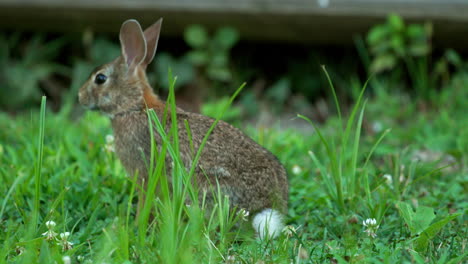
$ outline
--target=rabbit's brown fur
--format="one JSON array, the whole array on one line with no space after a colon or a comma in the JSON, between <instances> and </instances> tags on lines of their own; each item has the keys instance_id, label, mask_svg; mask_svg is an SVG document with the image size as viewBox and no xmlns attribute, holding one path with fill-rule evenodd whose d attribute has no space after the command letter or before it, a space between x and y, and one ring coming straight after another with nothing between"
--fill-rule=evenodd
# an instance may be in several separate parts
<instances>
[{"instance_id":1,"label":"rabbit's brown fur","mask_svg":"<svg viewBox=\"0 0 468 264\"><path fill-rule=\"evenodd\" d=\"M135 20L125 21L122 26L120 38L122 46L122 55L110 63L97 68L80 90L79 95L80 103L90 108L100 111L110 116L114 132L116 153L129 174L137 173L143 179L148 178L147 165L151 152L150 135L146 108L153 108L161 121L166 104L156 96L148 83L145 72L146 67L151 61L155 51L159 34L160 20L143 33ZM195 180L201 194L206 193L209 202L212 197L211 190L215 189L218 182L223 194L228 195L232 205L254 212L267 208L274 208L283 212L287 210L288 186L286 171L276 157L230 124L220 121L208 139L196 169ZM177 108L176 112L179 136L180 155L185 166L189 169L195 154L190 147L190 141L184 122L189 124L195 153L214 120L199 114L187 112ZM171 175L172 163L169 155L166 160L167 175ZM98 73L108 77L102 85L97 83ZM155 131L154 135L156 142L161 142L161 136ZM167 120L166 127L170 127L171 120ZM144 42L144 48L140 42Z\"/></svg>"}]
</instances>

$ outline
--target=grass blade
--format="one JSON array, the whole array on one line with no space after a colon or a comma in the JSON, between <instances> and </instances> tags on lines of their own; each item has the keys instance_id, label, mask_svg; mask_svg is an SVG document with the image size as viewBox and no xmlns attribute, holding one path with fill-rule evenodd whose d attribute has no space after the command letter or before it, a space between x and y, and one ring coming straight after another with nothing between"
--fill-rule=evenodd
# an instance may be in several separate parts
<instances>
[{"instance_id":1,"label":"grass blade","mask_svg":"<svg viewBox=\"0 0 468 264\"><path fill-rule=\"evenodd\" d=\"M2 207L0 211L0 220L3 219L3 214L5 210L7 202L12 193L18 184L23 180L26 175L27 174L20 174L20 176L16 178L5 196L4 198L3 196L4 201L3 199Z\"/></svg>"},{"instance_id":2,"label":"grass blade","mask_svg":"<svg viewBox=\"0 0 468 264\"><path fill-rule=\"evenodd\" d=\"M362 125L364 112L366 104L366 100L362 106L356 127L355 136L352 153L351 167L350 180L348 183L350 187L350 193L353 195L357 195L356 190L357 192L356 186L358 185L358 181L359 177L356 177L356 173L357 161L359 150L359 146L361 133L361 129Z\"/></svg>"},{"instance_id":3,"label":"grass blade","mask_svg":"<svg viewBox=\"0 0 468 264\"><path fill-rule=\"evenodd\" d=\"M303 119L313 126L326 150L328 156L330 160L330 164L332 172L332 178L333 176L336 192L338 205L341 210L345 210L345 206L343 197L343 193L342 182L340 176L339 168L338 166L336 154L335 154L325 138L318 127L311 120L305 116L299 114L298 117Z\"/></svg>"},{"instance_id":4,"label":"grass blade","mask_svg":"<svg viewBox=\"0 0 468 264\"><path fill-rule=\"evenodd\" d=\"M40 114L39 125L39 130L38 143L37 156L35 164L34 177L35 183L34 206L32 216L32 221L31 223L33 232L31 234L35 234L37 229L39 218L41 187L41 174L43 159L44 132L45 124L46 97L43 95L41 102Z\"/></svg>"},{"instance_id":5,"label":"grass blade","mask_svg":"<svg viewBox=\"0 0 468 264\"><path fill-rule=\"evenodd\" d=\"M338 116L340 123L341 129L342 127L342 122L341 124L342 119L340 106L336 93L335 89L327 70L326 69L325 65L322 65L321 67L325 74L328 82L330 86L335 104L337 111ZM342 131L343 131L343 129L339 130Z\"/></svg>"},{"instance_id":6,"label":"grass blade","mask_svg":"<svg viewBox=\"0 0 468 264\"><path fill-rule=\"evenodd\" d=\"M376 142L372 147L368 155L367 156L363 166L361 167L365 168L371 157L373 153L377 147L383 139L391 130L392 129L386 129L379 138Z\"/></svg>"}]
</instances>

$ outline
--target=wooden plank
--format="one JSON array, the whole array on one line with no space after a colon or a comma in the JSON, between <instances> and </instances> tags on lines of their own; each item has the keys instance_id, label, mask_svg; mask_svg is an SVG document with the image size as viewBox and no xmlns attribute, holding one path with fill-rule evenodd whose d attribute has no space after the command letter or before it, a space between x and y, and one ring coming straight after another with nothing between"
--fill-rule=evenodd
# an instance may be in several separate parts
<instances>
[{"instance_id":1,"label":"wooden plank","mask_svg":"<svg viewBox=\"0 0 468 264\"><path fill-rule=\"evenodd\" d=\"M200 0L196 1L184 0L67 0L0 0L0 28L8 29L68 31L80 31L86 28L91 28L98 31L117 31L122 21L128 18L136 18L144 25L148 25L160 17L165 18L163 34L179 35L187 25L197 23L213 28L222 25L231 25L239 30L243 39L305 43L333 44L352 43L353 36L358 33L364 33L374 24L383 20L389 12L400 13L407 21L424 21L431 20L434 24L436 42L445 46L460 46L468 49L468 0L223 0Z\"/></svg>"}]
</instances>

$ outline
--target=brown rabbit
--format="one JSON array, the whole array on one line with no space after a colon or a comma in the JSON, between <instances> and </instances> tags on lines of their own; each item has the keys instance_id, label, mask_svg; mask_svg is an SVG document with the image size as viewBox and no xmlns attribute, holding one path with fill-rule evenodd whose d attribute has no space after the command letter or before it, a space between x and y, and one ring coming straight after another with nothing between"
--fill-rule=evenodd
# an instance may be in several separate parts
<instances>
[{"instance_id":1,"label":"brown rabbit","mask_svg":"<svg viewBox=\"0 0 468 264\"><path fill-rule=\"evenodd\" d=\"M151 107L161 120L166 106L154 93L147 80L145 71L148 65L154 58L162 23L162 18L143 32L137 20L127 20L122 24L120 32L121 56L109 63L98 67L79 91L79 102L89 109L100 111L110 117L114 132L116 153L129 174L137 173L142 180L148 177L147 166L151 151L151 142L146 109ZM229 197L232 206L245 209L254 215L253 224L260 236L277 236L282 227L282 214L287 211L288 184L286 171L275 156L230 124L220 121L210 135L197 165L195 177L197 187L212 201L212 189L218 182L222 192ZM190 141L184 122L189 123L193 145L196 152L209 128L213 123L214 119L198 114L184 111L177 108L176 112L179 133L180 155L185 166L190 168L194 155L191 150ZM166 161L167 175L171 175L172 163L169 157ZM154 135L156 142L161 142L161 136L156 131Z\"/></svg>"}]
</instances>

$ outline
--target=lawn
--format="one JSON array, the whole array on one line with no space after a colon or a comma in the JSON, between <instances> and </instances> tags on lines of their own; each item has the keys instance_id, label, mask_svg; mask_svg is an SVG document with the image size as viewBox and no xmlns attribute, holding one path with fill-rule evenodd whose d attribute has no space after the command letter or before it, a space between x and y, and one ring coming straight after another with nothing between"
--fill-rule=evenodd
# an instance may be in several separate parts
<instances>
[{"instance_id":1,"label":"lawn","mask_svg":"<svg viewBox=\"0 0 468 264\"><path fill-rule=\"evenodd\" d=\"M150 110L149 121L161 135L163 142L156 142L174 161L173 175L165 175L164 156L153 148L153 163L148 164L149 181L144 188L128 176L114 151L114 140L109 119L99 113L79 110L76 100L78 89L93 68L118 56L120 49L116 42L84 32L80 43L76 35L59 36L25 35L17 32L0 37L0 88L0 108L7 111L0 113L0 263L288 263L466 263L468 190L468 63L454 50L435 50L431 45L432 28L430 24L406 24L396 15L390 15L385 23L374 27L365 38L356 40L357 53L342 59L335 49L304 56L289 47L270 64L273 46L263 50L254 45L230 52L240 38L234 28L221 28L211 36L202 26L194 25L185 32L185 44L177 41L173 51L161 52L148 70L149 80L163 96L169 94L170 107L174 107L174 90L195 102L204 102L200 109L204 114L230 122L277 156L288 172L289 186L288 214L285 218L286 226L277 239L259 238L252 228L250 212L229 208L229 197L216 195L216 205L209 211L191 183L192 171L181 167L175 130L165 130ZM245 80L246 85L236 98L228 96ZM166 78L171 68L178 79ZM273 123L260 122L265 113ZM318 64L325 64L330 72L320 70ZM172 52L185 45L185 53ZM167 177L172 177L174 185L168 186Z\"/></svg>"},{"instance_id":2,"label":"lawn","mask_svg":"<svg viewBox=\"0 0 468 264\"><path fill-rule=\"evenodd\" d=\"M438 93L437 101L429 108L422 109L419 103L403 93L380 92L357 99L354 107L346 107L342 115L334 115L322 124L312 121L308 130L300 130L277 123L270 127L247 125L239 125L247 134L274 153L287 168L290 185L289 210L286 227L279 238L272 240L257 238L250 227L248 214L231 213L224 196L219 198L219 205L209 217L204 217L203 201L197 205L187 205L182 197L191 187L182 182L173 195L165 194L145 202L145 216L135 220L139 188L127 175L113 151L110 123L107 118L90 111L75 119L70 119L70 107L54 113L43 108L15 116L0 113L0 180L0 263L334 263L461 263L466 261L467 225L467 186L468 118L466 114L468 76L463 74ZM184 171L173 176L184 180ZM154 177L165 177L160 170ZM161 180L153 183L164 186L165 182ZM167 148L175 147L168 139Z\"/></svg>"}]
</instances>

